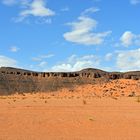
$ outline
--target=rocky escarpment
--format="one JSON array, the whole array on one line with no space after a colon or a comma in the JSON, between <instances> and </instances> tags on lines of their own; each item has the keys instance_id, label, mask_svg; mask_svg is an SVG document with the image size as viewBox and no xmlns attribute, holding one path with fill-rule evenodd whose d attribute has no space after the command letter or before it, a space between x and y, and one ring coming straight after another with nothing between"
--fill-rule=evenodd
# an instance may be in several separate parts
<instances>
[{"instance_id":1,"label":"rocky escarpment","mask_svg":"<svg viewBox=\"0 0 140 140\"><path fill-rule=\"evenodd\" d=\"M115 72L108 72L97 69L90 68L75 72L37 72L19 69L7 67L4 67L0 68L0 95L7 95L15 93L29 93L35 92L33 93L40 92L44 92L57 90L61 88L71 88L71 89L77 85L88 84L92 84L108 82L108 81L118 79L130 79L139 80L140 78L140 71L130 72L125 73Z\"/></svg>"}]
</instances>

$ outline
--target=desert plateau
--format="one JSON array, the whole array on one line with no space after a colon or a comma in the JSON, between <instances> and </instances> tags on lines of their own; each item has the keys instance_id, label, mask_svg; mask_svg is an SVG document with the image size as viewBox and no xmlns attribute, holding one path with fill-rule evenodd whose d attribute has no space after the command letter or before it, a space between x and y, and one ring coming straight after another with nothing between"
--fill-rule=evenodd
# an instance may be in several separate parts
<instances>
[{"instance_id":1,"label":"desert plateau","mask_svg":"<svg viewBox=\"0 0 140 140\"><path fill-rule=\"evenodd\" d=\"M71 76L78 79L79 83L84 79L79 79L79 75L75 74L66 76L66 73L61 74L61 77L59 77L59 87L56 88L57 84L53 82L55 76L55 81L58 80L55 72L51 77L46 77L41 73L42 77L38 77L39 81L42 83L41 79L49 79L51 84L49 84L48 89L44 88L39 89L40 91L35 91L30 88L34 81L33 78L37 78L35 74L31 72L27 75L16 69L12 68L2 68L1 77L3 80L3 86L1 83L1 90L4 94L3 95L1 91L0 102L0 140L138 140L140 136L140 82L138 72L132 72L124 78L120 73L118 75L113 73L109 74L109 76L102 71L93 69L88 69L84 70L84 77L85 83L71 85L72 80ZM29 92L23 92L24 88L21 89L22 80L26 81L30 80L28 90L32 90ZM4 87L4 77L11 87L9 88L16 88L17 92L13 93L13 90L9 90L6 85L6 83ZM52 83L56 90L50 90L50 86ZM64 87L66 79L70 86ZM8 79L13 79L16 75L16 79L14 81ZM21 83L17 82L20 78ZM4 73L3 69L6 69ZM61 84L63 88L60 88Z\"/></svg>"}]
</instances>

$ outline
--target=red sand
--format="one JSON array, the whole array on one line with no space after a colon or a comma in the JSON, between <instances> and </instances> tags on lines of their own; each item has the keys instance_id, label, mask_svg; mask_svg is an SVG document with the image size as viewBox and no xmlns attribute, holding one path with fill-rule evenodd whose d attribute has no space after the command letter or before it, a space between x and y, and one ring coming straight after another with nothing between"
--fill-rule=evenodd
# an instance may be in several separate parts
<instances>
[{"instance_id":1,"label":"red sand","mask_svg":"<svg viewBox=\"0 0 140 140\"><path fill-rule=\"evenodd\" d=\"M103 85L86 85L69 91L65 89L56 93L46 94L40 93L31 95L31 94L22 95L6 96L0 96L0 140L140 140L140 101L139 97L122 97L122 90L125 95L129 95L133 92L137 95L139 95L139 81L121 80L117 81ZM108 94L112 88L116 88L115 89L111 97L106 97L104 93L106 89ZM125 88L118 88L123 87Z\"/></svg>"}]
</instances>

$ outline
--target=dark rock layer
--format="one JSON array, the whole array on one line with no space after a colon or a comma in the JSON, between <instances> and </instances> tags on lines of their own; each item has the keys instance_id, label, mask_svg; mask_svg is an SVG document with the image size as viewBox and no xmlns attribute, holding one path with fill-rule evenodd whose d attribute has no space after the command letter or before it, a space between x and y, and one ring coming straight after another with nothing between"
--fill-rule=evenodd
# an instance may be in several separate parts
<instances>
[{"instance_id":1,"label":"dark rock layer","mask_svg":"<svg viewBox=\"0 0 140 140\"><path fill-rule=\"evenodd\" d=\"M92 84L108 82L108 81L118 79L128 79L139 80L140 78L140 71L128 72L124 73L118 72L108 72L97 69L90 68L75 72L37 72L19 69L7 67L4 67L0 68L0 95L8 95L16 93L32 93L41 92L54 91L63 88L72 88L77 85L88 84Z\"/></svg>"}]
</instances>

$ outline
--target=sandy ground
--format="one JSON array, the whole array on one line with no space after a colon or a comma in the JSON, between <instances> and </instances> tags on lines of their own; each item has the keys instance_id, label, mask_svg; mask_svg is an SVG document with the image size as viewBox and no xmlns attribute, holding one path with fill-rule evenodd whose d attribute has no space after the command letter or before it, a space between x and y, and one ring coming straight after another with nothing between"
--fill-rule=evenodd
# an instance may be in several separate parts
<instances>
[{"instance_id":1,"label":"sandy ground","mask_svg":"<svg viewBox=\"0 0 140 140\"><path fill-rule=\"evenodd\" d=\"M91 88L92 85L85 85L87 86L80 87L68 92L65 88L62 92L53 93L45 94L41 93L35 94L17 95L11 96L0 96L0 140L140 140L140 97L137 96L133 97L117 96L113 93L114 96L108 97L99 96L95 96L95 94L98 94L98 91L101 87L97 89L96 93L94 87ZM130 93L135 91L135 94L140 89L133 89L133 85L129 91ZM105 86L105 88L109 89L114 86L113 82L111 87L111 84ZM129 89L127 88L122 88L125 89L124 94ZM130 84L135 85L135 82ZM76 95L76 91L79 91ZM94 93L92 92L94 88ZM120 89L115 89L116 91ZM120 86L124 86L123 84Z\"/></svg>"}]
</instances>

